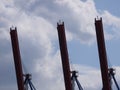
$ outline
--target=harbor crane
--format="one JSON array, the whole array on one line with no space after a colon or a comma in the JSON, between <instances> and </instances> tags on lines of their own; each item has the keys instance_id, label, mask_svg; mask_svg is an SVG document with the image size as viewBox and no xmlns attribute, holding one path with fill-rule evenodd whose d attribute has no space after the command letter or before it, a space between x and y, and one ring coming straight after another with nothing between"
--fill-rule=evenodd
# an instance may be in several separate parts
<instances>
[{"instance_id":1,"label":"harbor crane","mask_svg":"<svg viewBox=\"0 0 120 90\"><path fill-rule=\"evenodd\" d=\"M18 38L17 32L17 28L15 27L16 28L12 28L14 27L10 28L10 33L12 46L14 59L15 68L17 81L18 89L19 90L29 90L28 85L30 88L30 90L36 90L34 86L31 81L31 74L23 74L22 65L20 52Z\"/></svg>"},{"instance_id":2,"label":"harbor crane","mask_svg":"<svg viewBox=\"0 0 120 90\"><path fill-rule=\"evenodd\" d=\"M61 22L57 23L58 36L59 40L60 51L61 53L62 64L64 77L65 87L66 90L75 90L73 89L74 87L73 88L74 84L73 82L75 82L75 80L78 86L79 90L83 90L83 89L79 82L77 78L77 74L76 76L77 72L76 71L72 71L72 72L70 70L69 59L67 47L66 37L65 33L64 22ZM72 76L71 75L70 73L72 73Z\"/></svg>"},{"instance_id":3,"label":"harbor crane","mask_svg":"<svg viewBox=\"0 0 120 90\"><path fill-rule=\"evenodd\" d=\"M107 60L108 62L107 58L106 47L105 46L104 33L103 29L102 18L98 19L99 18L95 19L95 23L96 35L98 47L99 56L101 71L101 73L103 85L103 89L101 90L112 90L112 77L118 90L120 90L119 86L118 85L114 75L115 75L115 70L112 68L108 68L108 65Z\"/></svg>"},{"instance_id":4,"label":"harbor crane","mask_svg":"<svg viewBox=\"0 0 120 90\"><path fill-rule=\"evenodd\" d=\"M120 88L115 77L115 69L111 68L108 68L107 57L105 45L104 36L102 21L102 18L98 19L99 18L95 19L95 24L96 34L97 42L99 57L101 72L102 81L103 85L103 89L101 90L112 90L112 80L113 80L118 90L120 90ZM70 68L68 52L67 47L66 37L65 33L64 22L59 22L58 24L57 22L57 27L59 42L61 57L63 73L65 86L65 90L75 90L75 82L77 85L79 90L83 90L83 89L80 83L77 78L78 77L77 73L79 72L75 71L71 71ZM18 90L36 90L34 86L31 81L32 78L31 74L27 73L28 74L23 74L21 58L20 52L18 38L17 33L17 29L16 27L14 28L10 28L10 33L12 46L14 61L16 76L17 80Z\"/></svg>"}]
</instances>

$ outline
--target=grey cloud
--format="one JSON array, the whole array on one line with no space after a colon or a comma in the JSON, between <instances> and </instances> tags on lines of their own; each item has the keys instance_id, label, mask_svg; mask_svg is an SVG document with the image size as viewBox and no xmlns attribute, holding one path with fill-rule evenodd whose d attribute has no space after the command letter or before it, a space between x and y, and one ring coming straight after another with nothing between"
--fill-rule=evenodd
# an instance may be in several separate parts
<instances>
[{"instance_id":1,"label":"grey cloud","mask_svg":"<svg viewBox=\"0 0 120 90\"><path fill-rule=\"evenodd\" d=\"M0 80L0 89L5 90L9 89L7 88L9 87L11 89L15 90L16 86L16 80L14 68L14 62L12 56L11 49L11 45L9 41L4 39L5 40L1 40L0 38L0 42L2 42L0 46L0 58L1 56L0 61L0 73L1 71L0 77L1 75Z\"/></svg>"}]
</instances>

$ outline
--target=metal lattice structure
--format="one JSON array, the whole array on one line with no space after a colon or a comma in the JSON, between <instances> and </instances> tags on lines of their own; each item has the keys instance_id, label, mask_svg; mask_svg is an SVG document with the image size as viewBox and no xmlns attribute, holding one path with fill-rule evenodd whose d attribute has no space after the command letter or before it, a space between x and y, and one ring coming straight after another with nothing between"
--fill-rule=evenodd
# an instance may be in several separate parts
<instances>
[{"instance_id":1,"label":"metal lattice structure","mask_svg":"<svg viewBox=\"0 0 120 90\"><path fill-rule=\"evenodd\" d=\"M83 90L83 89L78 79L77 80L78 75L76 74L79 72L75 71L73 71L71 72L72 76L71 77L72 89L75 90L75 81L77 85L79 90Z\"/></svg>"},{"instance_id":2,"label":"metal lattice structure","mask_svg":"<svg viewBox=\"0 0 120 90\"><path fill-rule=\"evenodd\" d=\"M120 88L115 77L115 69L111 68L109 68L109 76L111 84L112 87L112 80L113 80L118 90L120 90Z\"/></svg>"},{"instance_id":3,"label":"metal lattice structure","mask_svg":"<svg viewBox=\"0 0 120 90\"><path fill-rule=\"evenodd\" d=\"M31 74L27 74L23 76L26 78L25 79L24 82L24 86L25 90L30 90L28 89L32 90L36 90L32 82L31 81L32 77Z\"/></svg>"}]
</instances>

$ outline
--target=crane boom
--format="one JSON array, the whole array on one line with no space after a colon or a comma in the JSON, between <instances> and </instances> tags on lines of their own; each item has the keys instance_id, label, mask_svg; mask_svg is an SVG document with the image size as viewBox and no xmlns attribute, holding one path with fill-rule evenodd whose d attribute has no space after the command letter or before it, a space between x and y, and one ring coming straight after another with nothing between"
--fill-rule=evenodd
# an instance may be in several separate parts
<instances>
[{"instance_id":1,"label":"crane boom","mask_svg":"<svg viewBox=\"0 0 120 90\"><path fill-rule=\"evenodd\" d=\"M100 62L101 71L103 86L103 90L111 90L111 88L109 80L108 67L107 60L107 56L106 51L104 38L103 27L102 22L102 18L101 18L98 20L95 19L95 23L96 33L97 41L99 54L99 58Z\"/></svg>"},{"instance_id":2,"label":"crane boom","mask_svg":"<svg viewBox=\"0 0 120 90\"><path fill-rule=\"evenodd\" d=\"M12 45L13 52L14 60L15 67L16 73L17 82L18 86L18 90L24 90L24 87L23 74L22 68L21 59L19 47L18 38L17 33L17 29L15 26L15 29L10 28L10 32Z\"/></svg>"},{"instance_id":3,"label":"crane boom","mask_svg":"<svg viewBox=\"0 0 120 90\"><path fill-rule=\"evenodd\" d=\"M63 22L61 23L57 23L57 27L59 40L59 44L61 53L62 64L64 77L65 87L66 90L72 90L72 88L70 76L70 70L69 61L67 47L66 39L65 32L64 23Z\"/></svg>"}]
</instances>

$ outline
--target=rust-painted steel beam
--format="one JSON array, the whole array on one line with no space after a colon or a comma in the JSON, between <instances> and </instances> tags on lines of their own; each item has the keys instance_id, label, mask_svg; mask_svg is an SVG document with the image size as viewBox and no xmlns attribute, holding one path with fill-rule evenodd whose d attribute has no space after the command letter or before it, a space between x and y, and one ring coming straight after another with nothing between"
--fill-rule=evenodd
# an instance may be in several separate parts
<instances>
[{"instance_id":1,"label":"rust-painted steel beam","mask_svg":"<svg viewBox=\"0 0 120 90\"><path fill-rule=\"evenodd\" d=\"M24 90L24 87L23 74L21 61L21 57L20 54L19 45L17 33L17 29L16 28L14 29L10 28L10 32L11 38L12 47L14 59L15 68L17 81L18 89L19 90Z\"/></svg>"},{"instance_id":2,"label":"rust-painted steel beam","mask_svg":"<svg viewBox=\"0 0 120 90\"><path fill-rule=\"evenodd\" d=\"M105 45L104 36L103 27L102 22L102 18L98 19L95 19L95 24L96 34L98 47L99 57L100 63L101 73L103 85L103 90L111 90L110 82L109 81L108 68L107 57Z\"/></svg>"},{"instance_id":3,"label":"rust-painted steel beam","mask_svg":"<svg viewBox=\"0 0 120 90\"><path fill-rule=\"evenodd\" d=\"M63 22L61 23L57 23L57 27L59 40L60 51L61 53L62 65L64 77L65 87L66 90L72 90L71 79L70 72L70 68L68 54L67 46L65 32L64 23Z\"/></svg>"}]
</instances>

